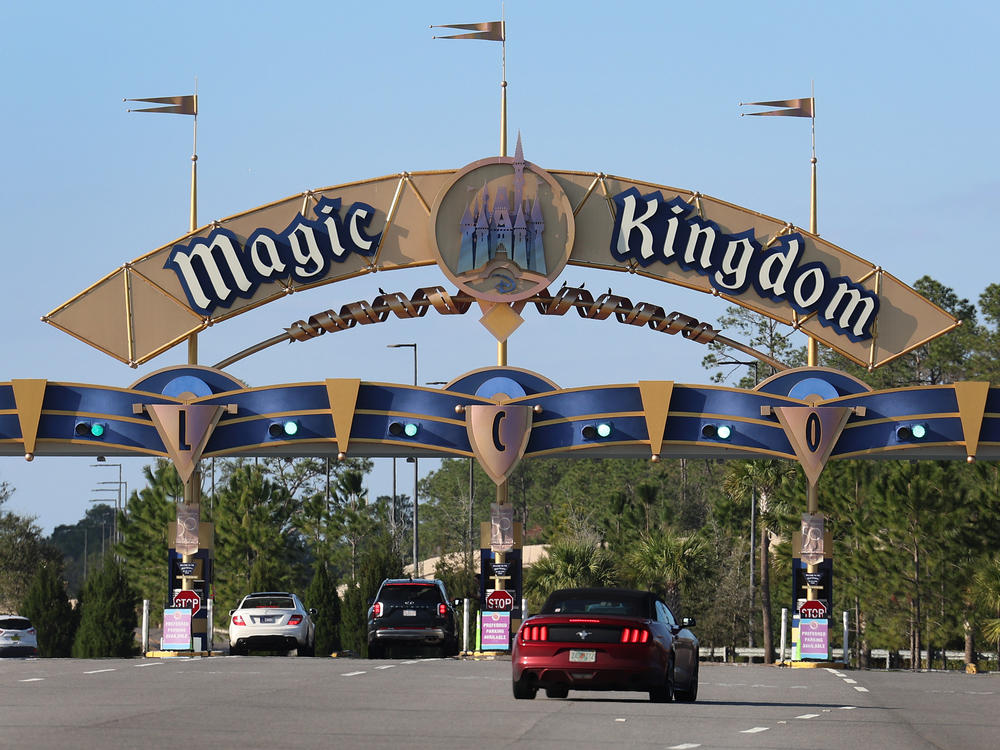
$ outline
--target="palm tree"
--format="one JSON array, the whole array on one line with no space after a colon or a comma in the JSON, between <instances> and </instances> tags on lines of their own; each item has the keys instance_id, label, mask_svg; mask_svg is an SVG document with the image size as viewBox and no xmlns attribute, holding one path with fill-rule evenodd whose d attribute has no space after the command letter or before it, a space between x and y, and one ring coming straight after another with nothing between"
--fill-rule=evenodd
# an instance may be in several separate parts
<instances>
[{"instance_id":1,"label":"palm tree","mask_svg":"<svg viewBox=\"0 0 1000 750\"><path fill-rule=\"evenodd\" d=\"M992 616L985 618L982 623L982 632L985 638L997 643L998 659L1000 661L1000 556L994 558L975 575L973 581L973 588L979 600Z\"/></svg>"},{"instance_id":2,"label":"palm tree","mask_svg":"<svg viewBox=\"0 0 1000 750\"><path fill-rule=\"evenodd\" d=\"M561 588L597 586L610 586L617 583L617 575L612 554L595 540L576 538L571 538L552 545L548 550L548 554L533 565L526 574L525 587L533 596L533 607L537 607L550 593Z\"/></svg>"},{"instance_id":3,"label":"palm tree","mask_svg":"<svg viewBox=\"0 0 1000 750\"><path fill-rule=\"evenodd\" d=\"M646 588L664 597L668 605L674 610L680 606L682 592L686 583L705 569L708 549L706 541L699 535L682 536L669 529L663 529L642 534L638 542L626 555L625 562L627 574L637 587Z\"/></svg>"},{"instance_id":4,"label":"palm tree","mask_svg":"<svg viewBox=\"0 0 1000 750\"><path fill-rule=\"evenodd\" d=\"M752 502L751 511L757 510L760 529L760 544L759 548L761 607L764 655L765 663L772 663L774 654L769 571L769 547L771 534L778 531L778 520L782 512L786 510L785 504L778 502L775 492L780 485L795 476L797 470L793 464L774 459L743 461L732 464L723 483L723 490L735 500Z\"/></svg>"}]
</instances>

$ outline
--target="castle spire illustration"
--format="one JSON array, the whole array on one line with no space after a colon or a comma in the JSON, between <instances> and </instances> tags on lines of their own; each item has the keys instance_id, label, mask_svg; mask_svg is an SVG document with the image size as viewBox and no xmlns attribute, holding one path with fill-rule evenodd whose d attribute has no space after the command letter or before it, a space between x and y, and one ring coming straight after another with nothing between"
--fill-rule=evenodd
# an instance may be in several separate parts
<instances>
[{"instance_id":1,"label":"castle spire illustration","mask_svg":"<svg viewBox=\"0 0 1000 750\"><path fill-rule=\"evenodd\" d=\"M499 187L491 205L488 185L484 184L467 206L460 223L461 239L457 270L459 274L473 271L498 258L509 260L523 270L545 275L546 267L543 241L544 219L539 200L536 179L533 199L525 196L525 164L520 133L518 136L513 163L513 196L508 188Z\"/></svg>"}]
</instances>

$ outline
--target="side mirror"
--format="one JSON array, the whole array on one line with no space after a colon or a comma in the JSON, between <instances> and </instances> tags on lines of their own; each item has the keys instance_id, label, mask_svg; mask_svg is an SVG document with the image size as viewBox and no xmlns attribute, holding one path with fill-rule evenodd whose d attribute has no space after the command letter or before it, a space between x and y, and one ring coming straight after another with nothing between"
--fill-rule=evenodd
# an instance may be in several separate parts
<instances>
[{"instance_id":1,"label":"side mirror","mask_svg":"<svg viewBox=\"0 0 1000 750\"><path fill-rule=\"evenodd\" d=\"M236 611L235 609L231 609L230 611L229 609L229 615L231 618Z\"/></svg>"},{"instance_id":2,"label":"side mirror","mask_svg":"<svg viewBox=\"0 0 1000 750\"><path fill-rule=\"evenodd\" d=\"M457 607L461 606L462 602L463 601L457 598L452 601L453 607Z\"/></svg>"},{"instance_id":3,"label":"side mirror","mask_svg":"<svg viewBox=\"0 0 1000 750\"><path fill-rule=\"evenodd\" d=\"M696 619L693 617L684 617L681 621L682 626L686 628L690 627L694 627L696 624Z\"/></svg>"},{"instance_id":4,"label":"side mirror","mask_svg":"<svg viewBox=\"0 0 1000 750\"><path fill-rule=\"evenodd\" d=\"M314 608L309 608L308 612L310 616L316 616L318 611Z\"/></svg>"}]
</instances>

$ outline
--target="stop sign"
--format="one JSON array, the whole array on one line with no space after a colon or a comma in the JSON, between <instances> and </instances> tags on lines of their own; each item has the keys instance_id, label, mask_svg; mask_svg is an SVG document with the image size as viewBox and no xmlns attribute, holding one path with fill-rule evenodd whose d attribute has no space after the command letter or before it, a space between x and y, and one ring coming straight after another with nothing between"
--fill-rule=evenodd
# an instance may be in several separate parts
<instances>
[{"instance_id":1,"label":"stop sign","mask_svg":"<svg viewBox=\"0 0 1000 750\"><path fill-rule=\"evenodd\" d=\"M509 611L513 608L514 602L513 596L504 589L492 591L486 598L486 607L488 611Z\"/></svg>"},{"instance_id":2,"label":"stop sign","mask_svg":"<svg viewBox=\"0 0 1000 750\"><path fill-rule=\"evenodd\" d=\"M801 618L807 618L816 619L826 617L826 607L822 602L814 600L802 602L799 609Z\"/></svg>"},{"instance_id":3,"label":"stop sign","mask_svg":"<svg viewBox=\"0 0 1000 750\"><path fill-rule=\"evenodd\" d=\"M175 594L173 603L176 608L188 608L192 610L192 617L200 610L200 598L196 592L191 590L181 590Z\"/></svg>"}]
</instances>

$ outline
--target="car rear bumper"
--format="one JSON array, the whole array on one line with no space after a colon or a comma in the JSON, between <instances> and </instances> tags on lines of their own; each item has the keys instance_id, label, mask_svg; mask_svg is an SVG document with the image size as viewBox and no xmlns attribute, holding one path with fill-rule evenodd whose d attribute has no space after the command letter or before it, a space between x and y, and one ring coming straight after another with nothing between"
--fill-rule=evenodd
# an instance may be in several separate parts
<instances>
[{"instance_id":1,"label":"car rear bumper","mask_svg":"<svg viewBox=\"0 0 1000 750\"><path fill-rule=\"evenodd\" d=\"M595 662L569 662L569 648L554 655L543 655L535 656L515 653L513 660L513 678L541 688L563 686L579 690L646 690L663 685L667 667L645 653L637 653L634 658L622 658L599 650Z\"/></svg>"},{"instance_id":2,"label":"car rear bumper","mask_svg":"<svg viewBox=\"0 0 1000 750\"><path fill-rule=\"evenodd\" d=\"M448 635L445 629L440 627L402 627L396 628L389 627L385 628L378 628L369 632L368 640L370 644L376 642L392 642L438 644L444 641Z\"/></svg>"},{"instance_id":3,"label":"car rear bumper","mask_svg":"<svg viewBox=\"0 0 1000 750\"><path fill-rule=\"evenodd\" d=\"M293 649L308 645L308 632L305 628L291 627L261 628L260 627L248 628L230 629L230 645L255 650L270 650Z\"/></svg>"},{"instance_id":4,"label":"car rear bumper","mask_svg":"<svg viewBox=\"0 0 1000 750\"><path fill-rule=\"evenodd\" d=\"M0 646L0 657L29 657L37 655L37 647L32 645L11 645L5 644Z\"/></svg>"}]
</instances>

